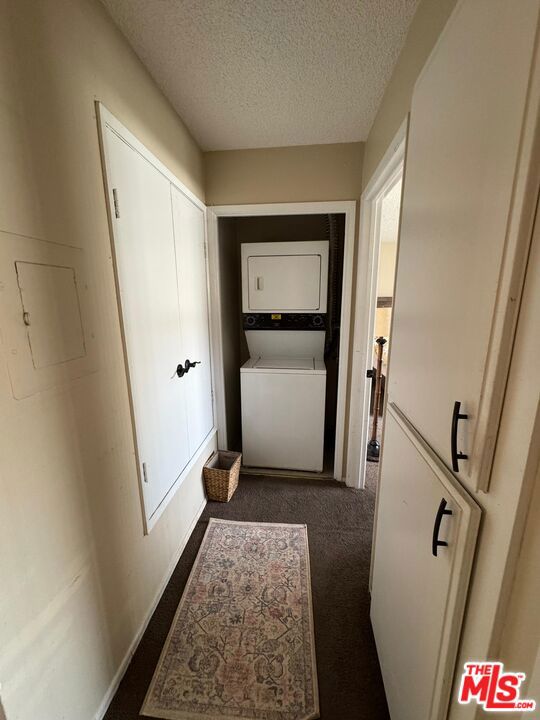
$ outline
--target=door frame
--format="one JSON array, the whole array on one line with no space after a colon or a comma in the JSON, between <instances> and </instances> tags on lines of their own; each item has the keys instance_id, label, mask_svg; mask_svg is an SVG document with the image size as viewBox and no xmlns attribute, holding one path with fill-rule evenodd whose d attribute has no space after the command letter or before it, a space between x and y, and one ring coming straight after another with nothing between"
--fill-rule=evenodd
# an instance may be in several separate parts
<instances>
[{"instance_id":1,"label":"door frame","mask_svg":"<svg viewBox=\"0 0 540 720\"><path fill-rule=\"evenodd\" d=\"M349 435L346 485L362 490L365 485L365 461L367 449L369 422L370 384L366 376L367 362L373 351L372 337L374 332L380 245L379 238L382 199L404 173L408 117L402 123L361 196L356 275L356 290L355 319L352 339L353 357L351 376L349 421ZM398 255L399 251L399 237L398 233Z\"/></svg>"},{"instance_id":2,"label":"door frame","mask_svg":"<svg viewBox=\"0 0 540 720\"><path fill-rule=\"evenodd\" d=\"M207 207L207 227L210 285L210 313L212 352L214 360L214 383L217 433L219 446L228 450L225 405L225 385L223 359L221 311L218 242L218 220L222 218L287 215L329 214L345 214L342 301L341 311L336 420L336 434L333 475L335 479L340 481L344 479L344 470L345 448L347 443L346 430L347 389L348 383L353 278L356 201L334 201L227 205Z\"/></svg>"}]
</instances>

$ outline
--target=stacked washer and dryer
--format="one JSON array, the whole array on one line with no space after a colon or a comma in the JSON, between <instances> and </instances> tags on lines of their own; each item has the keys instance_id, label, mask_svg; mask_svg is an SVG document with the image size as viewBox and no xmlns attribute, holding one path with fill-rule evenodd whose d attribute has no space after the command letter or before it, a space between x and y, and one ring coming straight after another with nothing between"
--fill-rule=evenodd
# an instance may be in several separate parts
<instances>
[{"instance_id":1,"label":"stacked washer and dryer","mask_svg":"<svg viewBox=\"0 0 540 720\"><path fill-rule=\"evenodd\" d=\"M241 248L242 299L243 322L250 358L241 368L241 396L243 461L245 466L313 471L321 472L323 468L326 381L324 355L327 300L329 243L325 241L298 242L242 243Z\"/></svg>"}]
</instances>

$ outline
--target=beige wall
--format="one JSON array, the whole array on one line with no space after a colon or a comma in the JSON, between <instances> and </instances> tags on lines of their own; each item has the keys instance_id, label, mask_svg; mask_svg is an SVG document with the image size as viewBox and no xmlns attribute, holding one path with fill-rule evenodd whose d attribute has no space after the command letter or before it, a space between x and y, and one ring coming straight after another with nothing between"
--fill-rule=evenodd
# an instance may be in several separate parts
<instances>
[{"instance_id":1,"label":"beige wall","mask_svg":"<svg viewBox=\"0 0 540 720\"><path fill-rule=\"evenodd\" d=\"M409 111L414 84L457 1L455 0L421 0L420 4L411 24L407 38L383 97L365 146L363 170L363 187L366 186L392 140Z\"/></svg>"},{"instance_id":2,"label":"beige wall","mask_svg":"<svg viewBox=\"0 0 540 720\"><path fill-rule=\"evenodd\" d=\"M393 242L381 242L380 247L377 286L377 297L392 297L394 293L394 281L397 247L397 243ZM375 337L382 336L389 338L392 308L376 308L375 319ZM386 361L387 349L386 346L384 356Z\"/></svg>"},{"instance_id":3,"label":"beige wall","mask_svg":"<svg viewBox=\"0 0 540 720\"><path fill-rule=\"evenodd\" d=\"M207 181L206 188L207 203L211 205L255 203L349 200L358 198L360 194L362 175L363 143L336 144L247 150L208 152L204 154L205 168Z\"/></svg>"},{"instance_id":4,"label":"beige wall","mask_svg":"<svg viewBox=\"0 0 540 720\"><path fill-rule=\"evenodd\" d=\"M378 273L377 286L377 297L393 297L394 279L397 247L397 243L393 242L383 242L380 244Z\"/></svg>"},{"instance_id":5,"label":"beige wall","mask_svg":"<svg viewBox=\"0 0 540 720\"><path fill-rule=\"evenodd\" d=\"M504 662L507 669L514 671L526 672L527 678L521 693L522 697L536 699L540 703L540 563L540 469L536 477L535 485L521 542L521 550L515 570L514 580L508 610L506 614L501 645L500 660ZM531 713L522 713L523 717Z\"/></svg>"},{"instance_id":6,"label":"beige wall","mask_svg":"<svg viewBox=\"0 0 540 720\"><path fill-rule=\"evenodd\" d=\"M0 353L0 433L2 440L0 458L0 695L7 718L22 720L89 720L93 718L174 561L204 499L199 468L186 480L150 535L144 538L142 523L94 111L94 99L102 100L196 195L203 197L204 179L202 155L185 128L120 35L98 0L0 0L0 199ZM80 249L84 270L81 287L87 286L89 317L85 330L95 351L89 374L20 400L14 400L7 361L9 353L28 353L28 346L9 347L7 339L22 322L14 294L14 259L61 250L66 244Z\"/></svg>"}]
</instances>

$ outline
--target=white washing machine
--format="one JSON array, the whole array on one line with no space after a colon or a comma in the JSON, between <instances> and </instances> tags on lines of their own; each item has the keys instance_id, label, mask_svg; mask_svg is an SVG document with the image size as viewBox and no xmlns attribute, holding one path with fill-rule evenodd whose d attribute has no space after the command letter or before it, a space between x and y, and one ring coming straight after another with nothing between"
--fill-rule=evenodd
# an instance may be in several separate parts
<instances>
[{"instance_id":1,"label":"white washing machine","mask_svg":"<svg viewBox=\"0 0 540 720\"><path fill-rule=\"evenodd\" d=\"M316 471L323 470L326 375L324 356L328 263L328 241L287 243L250 243L241 245L244 327L251 358L241 367L241 392L243 461L246 466Z\"/></svg>"},{"instance_id":2,"label":"white washing machine","mask_svg":"<svg viewBox=\"0 0 540 720\"><path fill-rule=\"evenodd\" d=\"M323 467L325 395L326 387L326 369L323 360L318 358L278 358L252 357L241 367L243 461L246 466L322 471Z\"/></svg>"}]
</instances>

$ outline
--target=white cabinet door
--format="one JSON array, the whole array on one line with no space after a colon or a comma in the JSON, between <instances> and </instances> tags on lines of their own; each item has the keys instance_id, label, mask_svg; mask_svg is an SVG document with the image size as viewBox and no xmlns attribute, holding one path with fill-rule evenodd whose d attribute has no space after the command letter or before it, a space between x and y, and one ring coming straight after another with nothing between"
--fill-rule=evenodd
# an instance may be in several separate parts
<instances>
[{"instance_id":1,"label":"white cabinet door","mask_svg":"<svg viewBox=\"0 0 540 720\"><path fill-rule=\"evenodd\" d=\"M480 517L480 509L393 404L388 404L379 491L373 563L371 617L390 713L392 720L442 720L446 714L471 567ZM433 539L447 544L436 547L437 557L433 555ZM442 508L453 514L441 514Z\"/></svg>"},{"instance_id":2,"label":"white cabinet door","mask_svg":"<svg viewBox=\"0 0 540 720\"><path fill-rule=\"evenodd\" d=\"M415 87L411 110L406 161L388 393L447 465L451 466L451 420L455 401L460 401L468 419L459 422L458 449L470 458L459 462L459 477L473 489L487 486L509 358L511 330L515 320L520 277L512 275L515 257L518 269L526 253L527 213L525 180L530 165L535 103L526 111L539 9L539 0L523 0L518 7L507 0L465 0L459 3ZM520 226L525 207L525 222Z\"/></svg>"},{"instance_id":3,"label":"white cabinet door","mask_svg":"<svg viewBox=\"0 0 540 720\"><path fill-rule=\"evenodd\" d=\"M204 213L176 188L171 185L180 313L182 343L181 362L184 366L187 359L196 364L178 382L184 385L187 393L188 429L190 457L194 454L213 427L212 379L209 330L208 295L205 244L205 224Z\"/></svg>"},{"instance_id":4,"label":"white cabinet door","mask_svg":"<svg viewBox=\"0 0 540 720\"><path fill-rule=\"evenodd\" d=\"M138 153L107 127L105 136L111 209L116 207L118 217L113 217L114 231L114 250L137 444L146 519L150 519L187 464L190 456L187 431L186 386L173 373L180 360L181 345L175 250L169 181Z\"/></svg>"}]
</instances>

